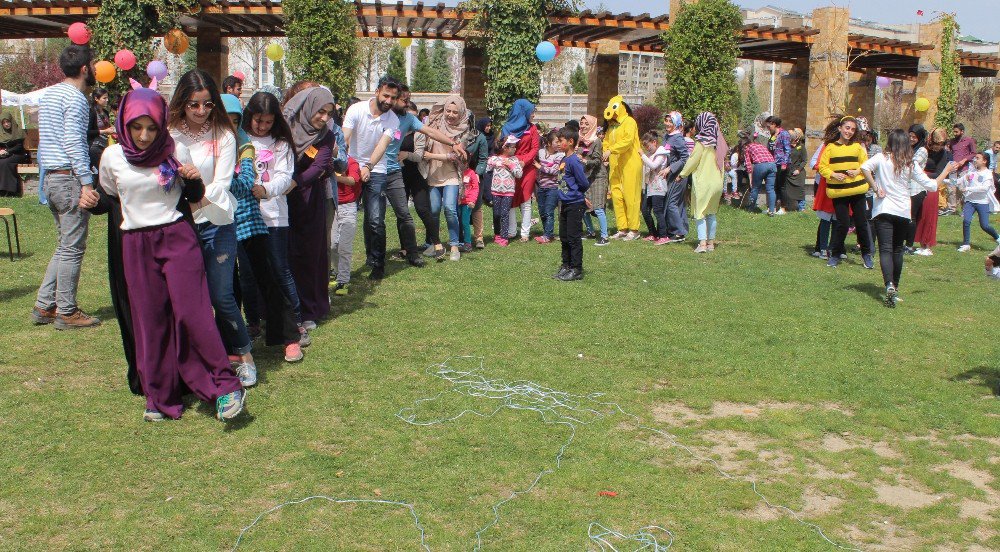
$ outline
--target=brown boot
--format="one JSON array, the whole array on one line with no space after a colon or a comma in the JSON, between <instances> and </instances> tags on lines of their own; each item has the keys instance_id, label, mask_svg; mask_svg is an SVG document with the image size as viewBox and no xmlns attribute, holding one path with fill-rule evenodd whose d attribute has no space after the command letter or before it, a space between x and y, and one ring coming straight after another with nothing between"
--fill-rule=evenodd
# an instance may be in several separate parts
<instances>
[{"instance_id":1,"label":"brown boot","mask_svg":"<svg viewBox=\"0 0 1000 552\"><path fill-rule=\"evenodd\" d=\"M102 324L99 319L86 314L81 309L76 309L72 314L68 315L58 314L54 323L55 329L62 330L92 327Z\"/></svg>"},{"instance_id":2,"label":"brown boot","mask_svg":"<svg viewBox=\"0 0 1000 552\"><path fill-rule=\"evenodd\" d=\"M49 309L43 310L35 306L32 310L31 316L35 325L41 325L52 324L55 320L57 315L55 306Z\"/></svg>"}]
</instances>

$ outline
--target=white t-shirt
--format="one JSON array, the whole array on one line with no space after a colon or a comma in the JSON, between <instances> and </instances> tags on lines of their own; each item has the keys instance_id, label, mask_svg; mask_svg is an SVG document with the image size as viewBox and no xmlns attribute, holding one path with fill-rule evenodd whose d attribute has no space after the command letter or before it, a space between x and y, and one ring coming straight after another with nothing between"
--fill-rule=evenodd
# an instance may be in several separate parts
<instances>
[{"instance_id":1,"label":"white t-shirt","mask_svg":"<svg viewBox=\"0 0 1000 552\"><path fill-rule=\"evenodd\" d=\"M348 109L345 115L343 127L344 131L351 131L350 141L347 146L351 156L362 166L369 162L376 146L383 136L388 136L391 140L399 130L399 117L390 110L378 116L371 116L371 108L374 99L365 102L357 102ZM372 169L373 173L385 174L387 170L387 156L383 155L377 164Z\"/></svg>"},{"instance_id":2,"label":"white t-shirt","mask_svg":"<svg viewBox=\"0 0 1000 552\"><path fill-rule=\"evenodd\" d=\"M992 193L993 187L993 177L991 172L988 168L980 171L971 170L958 179L958 186L962 190L964 201L969 203L980 204L986 204L990 203L988 194Z\"/></svg>"},{"instance_id":3,"label":"white t-shirt","mask_svg":"<svg viewBox=\"0 0 1000 552\"><path fill-rule=\"evenodd\" d=\"M912 182L928 191L938 190L936 180L931 179L913 162L910 170L904 170L897 177L892 161L883 153L878 153L863 163L861 167L871 172L877 185L885 191L885 197L881 198L874 194L872 214L873 218L881 214L888 214L910 219L911 215L910 188Z\"/></svg>"},{"instance_id":4,"label":"white t-shirt","mask_svg":"<svg viewBox=\"0 0 1000 552\"><path fill-rule=\"evenodd\" d=\"M195 222L199 224L209 222L219 226L233 224L237 200L229 191L234 174L236 163L236 142L234 134L227 131L216 137L214 130L209 130L206 134L194 139L176 129L171 129L171 135L177 143L187 147L194 165L199 171L205 186L205 199L210 203L193 213Z\"/></svg>"},{"instance_id":5,"label":"white t-shirt","mask_svg":"<svg viewBox=\"0 0 1000 552\"><path fill-rule=\"evenodd\" d=\"M182 218L182 213L176 209L181 195L183 182L178 178L168 193L159 183L160 167L143 168L129 164L125 157L120 144L110 145L104 152L101 161L99 173L99 183L108 194L119 198L121 203L122 221L121 230L134 230L168 224ZM188 149L181 144L177 144L174 156L182 164L193 163Z\"/></svg>"},{"instance_id":6,"label":"white t-shirt","mask_svg":"<svg viewBox=\"0 0 1000 552\"><path fill-rule=\"evenodd\" d=\"M294 163L294 158L288 143L284 141L279 141L272 137L260 137L250 136L255 152L256 184L261 185L267 192L267 197L260 201L260 212L267 227L289 227L288 205L285 193L289 191L293 179Z\"/></svg>"}]
</instances>

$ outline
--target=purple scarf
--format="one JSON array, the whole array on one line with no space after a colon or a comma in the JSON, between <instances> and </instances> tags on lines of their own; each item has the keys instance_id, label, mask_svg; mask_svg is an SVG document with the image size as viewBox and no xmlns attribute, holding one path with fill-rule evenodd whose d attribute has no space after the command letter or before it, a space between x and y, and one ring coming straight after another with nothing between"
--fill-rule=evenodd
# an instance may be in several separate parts
<instances>
[{"instance_id":1,"label":"purple scarf","mask_svg":"<svg viewBox=\"0 0 1000 552\"><path fill-rule=\"evenodd\" d=\"M145 168L160 167L159 182L166 192L171 190L180 164L174 157L175 143L167 129L167 104L157 91L145 88L139 88L131 91L121 100L116 121L116 132L126 160L132 165ZM128 128L130 123L143 116L149 116L159 128L156 138L144 151L136 147Z\"/></svg>"}]
</instances>

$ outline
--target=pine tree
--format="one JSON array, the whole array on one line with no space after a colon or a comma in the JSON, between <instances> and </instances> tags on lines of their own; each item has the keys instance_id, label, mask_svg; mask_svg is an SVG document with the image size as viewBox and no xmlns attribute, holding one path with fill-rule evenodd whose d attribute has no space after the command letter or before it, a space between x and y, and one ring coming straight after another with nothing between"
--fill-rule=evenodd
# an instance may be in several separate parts
<instances>
[{"instance_id":1,"label":"pine tree","mask_svg":"<svg viewBox=\"0 0 1000 552\"><path fill-rule=\"evenodd\" d=\"M433 45L431 65L434 74L433 92L451 92L453 88L452 69L451 64L452 50L441 40L435 40Z\"/></svg>"},{"instance_id":2,"label":"pine tree","mask_svg":"<svg viewBox=\"0 0 1000 552\"><path fill-rule=\"evenodd\" d=\"M761 106L755 80L755 69L752 64L749 72L748 89L746 99L742 102L739 123L740 129L749 129L753 124L756 118L761 113Z\"/></svg>"},{"instance_id":3,"label":"pine tree","mask_svg":"<svg viewBox=\"0 0 1000 552\"><path fill-rule=\"evenodd\" d=\"M586 94L588 91L588 76L582 65L578 65L573 71L569 80L570 89L573 94Z\"/></svg>"},{"instance_id":4,"label":"pine tree","mask_svg":"<svg viewBox=\"0 0 1000 552\"><path fill-rule=\"evenodd\" d=\"M426 40L420 40L417 48L415 65L412 76L412 85L411 87L414 92L432 92L435 87L435 74L427 47Z\"/></svg>"},{"instance_id":5,"label":"pine tree","mask_svg":"<svg viewBox=\"0 0 1000 552\"><path fill-rule=\"evenodd\" d=\"M284 91L286 84L285 80L286 80L285 70L283 62L279 61L274 63L273 68L273 80L274 86Z\"/></svg>"},{"instance_id":6,"label":"pine tree","mask_svg":"<svg viewBox=\"0 0 1000 552\"><path fill-rule=\"evenodd\" d=\"M406 76L405 53L402 47L397 43L391 47L389 54L389 61L386 75L391 77L402 83L406 83Z\"/></svg>"}]
</instances>

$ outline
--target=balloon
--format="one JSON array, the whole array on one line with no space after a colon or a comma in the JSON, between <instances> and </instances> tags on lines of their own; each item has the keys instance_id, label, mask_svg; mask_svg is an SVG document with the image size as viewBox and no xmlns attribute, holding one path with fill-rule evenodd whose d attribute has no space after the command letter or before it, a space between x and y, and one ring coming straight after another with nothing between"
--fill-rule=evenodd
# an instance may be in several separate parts
<instances>
[{"instance_id":1,"label":"balloon","mask_svg":"<svg viewBox=\"0 0 1000 552\"><path fill-rule=\"evenodd\" d=\"M555 58L556 54L556 48L554 44L548 41L542 41L536 47L536 57L542 62L548 62Z\"/></svg>"},{"instance_id":2,"label":"balloon","mask_svg":"<svg viewBox=\"0 0 1000 552\"><path fill-rule=\"evenodd\" d=\"M151 79L155 77L158 81L162 81L168 74L168 68L164 62L157 60L152 60L147 66L146 72Z\"/></svg>"},{"instance_id":3,"label":"balloon","mask_svg":"<svg viewBox=\"0 0 1000 552\"><path fill-rule=\"evenodd\" d=\"M879 89L884 89L890 86L892 80L887 77L880 76L876 78L876 84Z\"/></svg>"},{"instance_id":4,"label":"balloon","mask_svg":"<svg viewBox=\"0 0 1000 552\"><path fill-rule=\"evenodd\" d=\"M742 80L745 75L745 70L742 66L737 66L733 71L733 73L734 77L737 81Z\"/></svg>"},{"instance_id":5,"label":"balloon","mask_svg":"<svg viewBox=\"0 0 1000 552\"><path fill-rule=\"evenodd\" d=\"M137 62L135 55L130 51L126 49L122 49L115 54L114 61L115 63L121 70L126 71L133 69Z\"/></svg>"},{"instance_id":6,"label":"balloon","mask_svg":"<svg viewBox=\"0 0 1000 552\"><path fill-rule=\"evenodd\" d=\"M77 22L70 25L67 32L70 39L74 44L81 45L88 43L91 37L90 31L84 23L80 22Z\"/></svg>"},{"instance_id":7,"label":"balloon","mask_svg":"<svg viewBox=\"0 0 1000 552\"><path fill-rule=\"evenodd\" d=\"M402 38L398 40L400 45L404 49L409 47L412 45L413 39L411 38Z\"/></svg>"},{"instance_id":8,"label":"balloon","mask_svg":"<svg viewBox=\"0 0 1000 552\"><path fill-rule=\"evenodd\" d=\"M557 57L560 53L561 55L561 48L558 44L554 44L555 46L556 55Z\"/></svg>"},{"instance_id":9,"label":"balloon","mask_svg":"<svg viewBox=\"0 0 1000 552\"><path fill-rule=\"evenodd\" d=\"M116 68L111 62L103 60L96 63L95 68L95 77L98 82L103 83L110 83L116 76Z\"/></svg>"},{"instance_id":10,"label":"balloon","mask_svg":"<svg viewBox=\"0 0 1000 552\"><path fill-rule=\"evenodd\" d=\"M921 112L925 112L930 108L930 102L927 98L921 97L914 102L914 107L916 111Z\"/></svg>"},{"instance_id":11,"label":"balloon","mask_svg":"<svg viewBox=\"0 0 1000 552\"><path fill-rule=\"evenodd\" d=\"M241 81L241 82L246 80L246 74L241 71L234 71L232 75L233 76L237 79Z\"/></svg>"},{"instance_id":12,"label":"balloon","mask_svg":"<svg viewBox=\"0 0 1000 552\"><path fill-rule=\"evenodd\" d=\"M265 51L267 58L273 62L277 62L283 59L284 55L284 51L282 45L276 42L268 45Z\"/></svg>"},{"instance_id":13,"label":"balloon","mask_svg":"<svg viewBox=\"0 0 1000 552\"><path fill-rule=\"evenodd\" d=\"M172 29L164 36L164 46L168 52L177 55L183 54L189 48L189 40L186 34L180 29Z\"/></svg>"}]
</instances>

